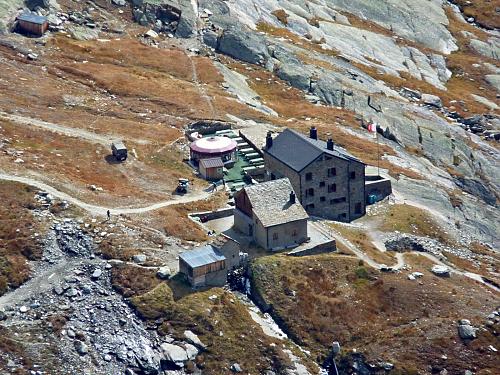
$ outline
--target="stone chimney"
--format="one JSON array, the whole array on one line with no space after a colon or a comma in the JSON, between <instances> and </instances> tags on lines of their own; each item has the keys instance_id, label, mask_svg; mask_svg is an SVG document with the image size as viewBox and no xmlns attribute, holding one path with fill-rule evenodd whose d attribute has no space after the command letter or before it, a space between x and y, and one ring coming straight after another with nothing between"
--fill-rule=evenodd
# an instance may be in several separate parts
<instances>
[{"instance_id":1,"label":"stone chimney","mask_svg":"<svg viewBox=\"0 0 500 375\"><path fill-rule=\"evenodd\" d=\"M326 145L328 150L333 151L334 149L334 143L332 138L328 138Z\"/></svg>"},{"instance_id":2,"label":"stone chimney","mask_svg":"<svg viewBox=\"0 0 500 375\"><path fill-rule=\"evenodd\" d=\"M296 202L296 196L293 190L292 192L291 190L290 195L289 201L292 205L293 204Z\"/></svg>"},{"instance_id":3,"label":"stone chimney","mask_svg":"<svg viewBox=\"0 0 500 375\"><path fill-rule=\"evenodd\" d=\"M318 139L317 130L313 125L310 129L310 138L313 139L317 140Z\"/></svg>"},{"instance_id":4,"label":"stone chimney","mask_svg":"<svg viewBox=\"0 0 500 375\"><path fill-rule=\"evenodd\" d=\"M270 130L267 134L266 139L266 150L270 149L272 147L273 143L273 139Z\"/></svg>"}]
</instances>

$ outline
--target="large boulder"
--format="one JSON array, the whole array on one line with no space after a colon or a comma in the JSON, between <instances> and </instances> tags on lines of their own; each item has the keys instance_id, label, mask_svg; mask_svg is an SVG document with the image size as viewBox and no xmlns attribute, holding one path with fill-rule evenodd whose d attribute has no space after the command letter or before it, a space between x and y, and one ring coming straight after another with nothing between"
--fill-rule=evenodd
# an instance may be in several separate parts
<instances>
[{"instance_id":1,"label":"large boulder","mask_svg":"<svg viewBox=\"0 0 500 375\"><path fill-rule=\"evenodd\" d=\"M183 367L185 362L189 360L189 355L183 347L169 343L162 343L161 348L166 360L173 363L178 366Z\"/></svg>"},{"instance_id":2,"label":"large boulder","mask_svg":"<svg viewBox=\"0 0 500 375\"><path fill-rule=\"evenodd\" d=\"M207 9L211 11L214 15L227 15L231 12L228 6L224 1L220 0L200 0L198 6L200 10Z\"/></svg>"},{"instance_id":3,"label":"large boulder","mask_svg":"<svg viewBox=\"0 0 500 375\"><path fill-rule=\"evenodd\" d=\"M176 32L176 36L182 38L189 38L195 36L197 31L197 25L196 27L197 17L195 14L190 0L179 0L179 5L182 13L177 26Z\"/></svg>"},{"instance_id":4,"label":"large boulder","mask_svg":"<svg viewBox=\"0 0 500 375\"><path fill-rule=\"evenodd\" d=\"M470 40L470 47L478 53L482 55L493 59L500 60L500 38L490 38L486 42L475 39Z\"/></svg>"},{"instance_id":5,"label":"large boulder","mask_svg":"<svg viewBox=\"0 0 500 375\"><path fill-rule=\"evenodd\" d=\"M486 81L491 85L499 92L500 92L500 74L490 74L485 76Z\"/></svg>"},{"instance_id":6,"label":"large boulder","mask_svg":"<svg viewBox=\"0 0 500 375\"><path fill-rule=\"evenodd\" d=\"M231 28L225 29L219 39L218 50L222 53L226 54L239 60L253 64L265 65L270 58L269 52L266 43L265 38L261 35L245 27L233 26Z\"/></svg>"},{"instance_id":7,"label":"large boulder","mask_svg":"<svg viewBox=\"0 0 500 375\"><path fill-rule=\"evenodd\" d=\"M466 322L465 323L467 324L461 324L465 322L461 321L458 326L458 333L461 339L466 340L472 340L476 338L476 328Z\"/></svg>"},{"instance_id":8,"label":"large boulder","mask_svg":"<svg viewBox=\"0 0 500 375\"><path fill-rule=\"evenodd\" d=\"M289 82L292 86L305 91L310 91L312 72L303 65L287 64L278 64L275 68L276 75L281 79Z\"/></svg>"},{"instance_id":9,"label":"large boulder","mask_svg":"<svg viewBox=\"0 0 500 375\"><path fill-rule=\"evenodd\" d=\"M73 38L80 41L93 40L97 39L99 37L99 33L97 29L90 28L83 26L73 25L67 28Z\"/></svg>"},{"instance_id":10,"label":"large boulder","mask_svg":"<svg viewBox=\"0 0 500 375\"><path fill-rule=\"evenodd\" d=\"M185 338L188 342L192 344L201 350L205 350L206 349L206 345L202 342L196 334L189 330L185 330L183 334Z\"/></svg>"},{"instance_id":11,"label":"large boulder","mask_svg":"<svg viewBox=\"0 0 500 375\"><path fill-rule=\"evenodd\" d=\"M312 89L313 93L321 99L325 103L332 106L341 106L342 98L342 94L343 90L341 81L330 75L324 74L318 78L317 82L313 85Z\"/></svg>"},{"instance_id":12,"label":"large boulder","mask_svg":"<svg viewBox=\"0 0 500 375\"><path fill-rule=\"evenodd\" d=\"M450 269L446 266L439 265L435 265L431 268L431 272L435 274L436 276L445 277L450 277Z\"/></svg>"},{"instance_id":13,"label":"large boulder","mask_svg":"<svg viewBox=\"0 0 500 375\"><path fill-rule=\"evenodd\" d=\"M441 108L442 106L442 102L440 98L438 96L430 94L422 94L422 99L423 103L437 108Z\"/></svg>"},{"instance_id":14,"label":"large boulder","mask_svg":"<svg viewBox=\"0 0 500 375\"><path fill-rule=\"evenodd\" d=\"M206 31L203 35L203 41L206 45L215 49L217 49L218 41L218 35L216 32L210 31Z\"/></svg>"}]
</instances>

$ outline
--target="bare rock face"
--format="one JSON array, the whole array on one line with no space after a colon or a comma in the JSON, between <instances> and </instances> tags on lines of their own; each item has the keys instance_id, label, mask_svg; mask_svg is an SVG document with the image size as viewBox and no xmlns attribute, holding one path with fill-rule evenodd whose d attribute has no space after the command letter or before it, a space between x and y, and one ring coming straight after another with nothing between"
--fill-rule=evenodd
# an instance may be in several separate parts
<instances>
[{"instance_id":1,"label":"bare rock face","mask_svg":"<svg viewBox=\"0 0 500 375\"><path fill-rule=\"evenodd\" d=\"M478 53L482 55L493 59L500 60L500 38L491 38L486 42L475 39L470 40L470 47L474 49Z\"/></svg>"},{"instance_id":2,"label":"bare rock face","mask_svg":"<svg viewBox=\"0 0 500 375\"><path fill-rule=\"evenodd\" d=\"M442 7L442 2L438 0L434 0L425 2L421 2L410 0L390 0L382 1L360 0L333 0L329 2L335 8L350 12L360 17L376 23L386 28L391 30L397 35L402 37L422 44L425 46L447 54L458 49L454 39L451 34L446 28L448 21L447 17ZM432 33L428 32L432 29Z\"/></svg>"},{"instance_id":3,"label":"bare rock face","mask_svg":"<svg viewBox=\"0 0 500 375\"><path fill-rule=\"evenodd\" d=\"M243 61L254 64L263 65L268 61L270 57L265 41L264 37L241 26L233 26L223 31L223 32L219 39L218 46L218 50L223 53Z\"/></svg>"}]
</instances>

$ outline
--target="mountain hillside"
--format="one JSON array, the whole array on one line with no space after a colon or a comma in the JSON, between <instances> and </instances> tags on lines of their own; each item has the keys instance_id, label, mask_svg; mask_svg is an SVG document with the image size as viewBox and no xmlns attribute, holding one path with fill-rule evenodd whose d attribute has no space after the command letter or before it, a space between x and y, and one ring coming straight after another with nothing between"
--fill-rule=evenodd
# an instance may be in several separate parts
<instances>
[{"instance_id":1,"label":"mountain hillside","mask_svg":"<svg viewBox=\"0 0 500 375\"><path fill-rule=\"evenodd\" d=\"M341 374L495 374L498 370L500 209L500 3L491 0L391 0L0 0L0 351L0 374L252 374L280 375L335 374L334 362ZM347 224L314 217L311 222L320 234L336 240L337 252L301 257L267 253L250 243L240 242L246 264L223 287L191 289L179 272L179 253L211 242L224 231L208 226L202 213L233 207L233 192L225 183L217 189L202 178L190 161L189 134L225 127L255 135L262 147L268 130L275 135L287 127L305 134L314 126L321 140L332 138L335 146L360 160L392 182L392 195L368 207L365 216ZM17 18L26 11L46 18L49 28L40 36L26 34ZM111 154L110 144L119 139L127 145L129 159L120 164ZM176 187L182 177L191 180L187 194L179 194ZM445 268L448 277L436 276L435 267ZM333 341L341 345L339 353L332 349ZM368 124L375 124L376 134L368 131Z\"/></svg>"}]
</instances>

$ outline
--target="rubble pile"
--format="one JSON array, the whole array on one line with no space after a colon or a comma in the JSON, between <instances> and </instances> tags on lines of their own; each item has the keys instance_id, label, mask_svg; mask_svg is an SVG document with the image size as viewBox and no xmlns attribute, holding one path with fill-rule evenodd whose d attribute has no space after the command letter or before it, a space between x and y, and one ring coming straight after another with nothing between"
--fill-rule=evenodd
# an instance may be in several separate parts
<instances>
[{"instance_id":1,"label":"rubble pile","mask_svg":"<svg viewBox=\"0 0 500 375\"><path fill-rule=\"evenodd\" d=\"M399 252L413 251L429 253L441 259L446 259L443 254L443 252L450 253L466 260L475 261L475 256L473 252L463 247L454 247L445 245L436 239L400 233L394 233L389 235L385 241L385 245L387 250Z\"/></svg>"},{"instance_id":2,"label":"rubble pile","mask_svg":"<svg viewBox=\"0 0 500 375\"><path fill-rule=\"evenodd\" d=\"M113 289L110 278L111 264L94 255L95 245L94 234L99 241L101 233L86 232L83 225L71 219L57 220L52 216L53 224L43 241L44 251L42 261L33 262L33 278L27 283L17 290L13 302L0 310L1 319L8 323L30 330L38 326L47 331L47 340L56 340L61 365L69 372L81 373L90 368L92 373L121 374L182 374L187 361L191 361L206 347L191 330L184 333L185 340L175 340L170 336L159 337L155 330L148 329L119 293ZM42 205L40 212L47 212L53 200L49 193L38 192L35 197ZM32 359L41 374L47 373L46 364L41 358L38 362L36 356ZM54 316L64 320L60 328L54 321ZM162 275L166 278L171 272L165 268ZM166 369L174 369L174 372L162 372Z\"/></svg>"},{"instance_id":3,"label":"rubble pile","mask_svg":"<svg viewBox=\"0 0 500 375\"><path fill-rule=\"evenodd\" d=\"M57 223L52 227L55 232L58 246L61 250L69 255L74 256L90 257L93 253L94 247L91 237L87 235L80 229L79 225L70 219L65 219L63 222Z\"/></svg>"}]
</instances>

